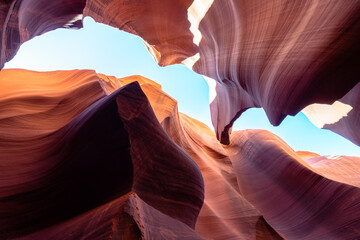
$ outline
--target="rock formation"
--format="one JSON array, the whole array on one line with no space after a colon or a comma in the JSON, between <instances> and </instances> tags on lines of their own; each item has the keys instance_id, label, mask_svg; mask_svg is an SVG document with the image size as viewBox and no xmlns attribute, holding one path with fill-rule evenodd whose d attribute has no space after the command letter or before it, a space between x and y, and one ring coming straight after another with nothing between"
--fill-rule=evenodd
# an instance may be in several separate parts
<instances>
[{"instance_id":1,"label":"rock formation","mask_svg":"<svg viewBox=\"0 0 360 240\"><path fill-rule=\"evenodd\" d=\"M135 193L131 192L99 207L76 217L68 221L63 222L35 233L19 238L23 240L38 239L54 239L52 240L73 239L75 240L80 239L159 239L163 240L168 239L180 239L198 240L202 239L196 232L184 223L175 220L148 205L138 197Z\"/></svg>"},{"instance_id":2,"label":"rock formation","mask_svg":"<svg viewBox=\"0 0 360 240\"><path fill-rule=\"evenodd\" d=\"M76 28L81 27L81 14L92 17L97 21L137 35L143 38L146 45L156 61L162 66L171 64L182 63L206 77L216 91L216 96L211 105L212 120L219 140L228 145L232 123L247 109L253 107L263 107L271 123L277 126L288 115L295 115L309 104L316 103L330 104L342 97L359 82L360 24L360 1L354 0L345 2L335 0L311 1L261 0L257 1L235 0L224 1L218 0L176 0L172 1L150 0L139 1L117 0L58 0L49 2L45 0L11 0L0 3L1 51L0 66L13 57L21 43L36 36L59 27Z\"/></svg>"},{"instance_id":3,"label":"rock formation","mask_svg":"<svg viewBox=\"0 0 360 240\"><path fill-rule=\"evenodd\" d=\"M133 76L119 79L87 70L44 72L35 72L24 70L4 70L0 72L2 92L0 96L0 103L3 107L0 116L0 158L2 166L2 175L0 183L0 239L18 238L23 239L77 239L81 238L103 239L108 237L114 239L321 239L343 238L350 239L359 236L360 222L359 157L332 156L322 157L310 152L295 152L277 136L262 130L248 130L233 132L229 146L218 143L214 132L202 123L178 112L176 101L162 91L159 84L140 76Z\"/></svg>"},{"instance_id":4,"label":"rock formation","mask_svg":"<svg viewBox=\"0 0 360 240\"><path fill-rule=\"evenodd\" d=\"M176 230L190 229L189 236L198 235L192 232L203 201L203 178L196 164L185 151L171 141L157 120L146 97L136 83L130 84L108 96L104 94L99 79L94 71L72 71L45 73L32 72L23 70L4 70L0 73L2 89L6 94L1 96L1 104L9 107L1 114L0 125L1 138L0 149L1 170L0 193L0 239L14 238L24 236L70 219L81 214L91 217L88 212L132 191L150 206L145 211L153 211L165 221L171 221L182 227ZM142 237L150 234L143 231L149 231L140 227ZM91 99L86 92L95 94ZM48 82L41 83L47 77ZM25 80L22 87L21 80ZM61 235L63 239L68 237Z\"/></svg>"},{"instance_id":5,"label":"rock formation","mask_svg":"<svg viewBox=\"0 0 360 240\"><path fill-rule=\"evenodd\" d=\"M250 203L254 205L263 215L265 220L286 239L356 239L359 235L360 223L359 219L360 208L357 204L360 200L359 177L359 158L338 157L339 163L332 164L330 159L320 162L317 157L303 160L284 142L280 138L269 132L256 130L246 130L242 132L234 132L232 136L231 153L240 191ZM342 166L339 170L333 167ZM353 166L346 164L351 161ZM350 167L356 166L355 170Z\"/></svg>"},{"instance_id":6,"label":"rock formation","mask_svg":"<svg viewBox=\"0 0 360 240\"><path fill-rule=\"evenodd\" d=\"M231 160L226 150L217 140L213 131L204 124L183 114L178 112L176 100L164 93L159 85L145 78L138 76L117 79L117 78L99 74L105 88L111 91L115 91L114 86L121 86L135 80L141 82L141 87L148 98L156 115L158 120L162 125L164 129L174 142L188 153L192 157L199 167L204 179L205 189L205 196L204 203L195 228L200 235L206 239L277 239L281 237L268 225L261 215L240 193Z\"/></svg>"},{"instance_id":7,"label":"rock formation","mask_svg":"<svg viewBox=\"0 0 360 240\"><path fill-rule=\"evenodd\" d=\"M55 0L51 1L43 0L5 0L0 2L0 30L1 34L0 43L0 68L3 68L4 63L8 61L14 57L21 44L34 37L55 29L60 27L71 28L82 28L82 13L86 3L86 0L76 0L72 1L64 0Z\"/></svg>"},{"instance_id":8,"label":"rock formation","mask_svg":"<svg viewBox=\"0 0 360 240\"><path fill-rule=\"evenodd\" d=\"M295 152L275 134L261 130L247 130L230 133L233 122L249 107L263 107L272 125L278 125L288 115L296 115L301 109L319 127L331 129L359 145L359 106L360 0L343 1L227 0L175 0L171 1L151 0L9 0L0 2L0 68L14 56L22 43L36 36L60 27L81 28L83 16L91 16L97 21L140 36L159 65L184 64L205 77L216 94L210 106L215 133L200 122L178 112L176 101L162 91L160 85L139 75L120 79L87 70L36 72L24 70L0 70L0 239L240 239L356 239L360 237L360 198L359 157L339 156L321 156L306 151Z\"/></svg>"},{"instance_id":9,"label":"rock formation","mask_svg":"<svg viewBox=\"0 0 360 240\"><path fill-rule=\"evenodd\" d=\"M178 112L175 101L157 88L143 88L159 120L169 136L195 160L203 175L205 186L205 195L204 204L197 222L196 230L206 239L279 239L283 237L287 239L332 239L336 238L351 239L360 235L360 208L356 205L360 200L360 157L332 156L322 157L317 154L308 152L294 152L285 142L275 135L269 132L261 130L253 130L237 131L232 134L231 142L229 146L222 145L217 141L213 131L200 122ZM165 115L163 106L172 106Z\"/></svg>"}]
</instances>

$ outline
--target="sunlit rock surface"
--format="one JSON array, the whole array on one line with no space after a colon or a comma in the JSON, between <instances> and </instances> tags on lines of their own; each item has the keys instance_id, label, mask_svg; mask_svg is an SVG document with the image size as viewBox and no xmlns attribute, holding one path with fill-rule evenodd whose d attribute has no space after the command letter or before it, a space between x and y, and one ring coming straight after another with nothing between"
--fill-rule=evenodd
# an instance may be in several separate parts
<instances>
[{"instance_id":1,"label":"sunlit rock surface","mask_svg":"<svg viewBox=\"0 0 360 240\"><path fill-rule=\"evenodd\" d=\"M311 103L331 104L342 97L359 82L360 69L358 57L360 53L360 2L356 0L340 1L334 0L312 1L261 0L257 1L237 0L175 0L171 1L153 0L134 1L124 0L76 0L72 1L60 0L51 1L43 0L10 0L0 3L1 50L0 67L14 56L21 43L35 36L59 27L76 28L81 27L81 14L92 17L98 21L142 37L151 54L160 65L182 63L216 83L211 86L215 89L211 108L212 120L218 139L225 144L229 144L232 123L247 109L253 107L263 107L271 123L277 125L288 115L294 115ZM348 138L350 134L348 129L354 129L352 123L330 128Z\"/></svg>"}]
</instances>

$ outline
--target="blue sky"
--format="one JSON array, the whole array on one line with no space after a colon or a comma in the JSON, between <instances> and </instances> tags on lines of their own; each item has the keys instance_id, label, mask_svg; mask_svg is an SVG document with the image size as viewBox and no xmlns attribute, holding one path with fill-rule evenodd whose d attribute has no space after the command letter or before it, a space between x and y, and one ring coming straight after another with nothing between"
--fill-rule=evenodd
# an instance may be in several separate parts
<instances>
[{"instance_id":1,"label":"blue sky","mask_svg":"<svg viewBox=\"0 0 360 240\"><path fill-rule=\"evenodd\" d=\"M159 67L150 55L139 37L124 32L102 24L95 23L90 17L84 19L84 28L79 30L58 29L35 38L23 44L14 59L5 65L5 68L21 68L40 71L79 69L93 69L97 72L120 77L139 74L160 83L165 91L178 101L179 111L203 122L212 128L210 117L208 94L208 85L202 76L193 72L183 65L176 65L164 67ZM323 155L345 155L360 156L360 148L344 138L328 130L317 129L301 112L294 117L287 117L279 127L273 127L268 121L262 109L249 109L234 124L233 130L240 130L249 128L269 130L282 138L295 150L311 151Z\"/></svg>"}]
</instances>

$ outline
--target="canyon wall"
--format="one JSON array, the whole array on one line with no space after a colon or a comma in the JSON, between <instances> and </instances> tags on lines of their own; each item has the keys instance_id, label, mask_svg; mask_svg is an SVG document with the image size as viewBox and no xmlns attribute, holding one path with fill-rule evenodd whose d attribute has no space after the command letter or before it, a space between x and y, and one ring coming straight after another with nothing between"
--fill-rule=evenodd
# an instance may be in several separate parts
<instances>
[{"instance_id":1,"label":"canyon wall","mask_svg":"<svg viewBox=\"0 0 360 240\"><path fill-rule=\"evenodd\" d=\"M359 145L359 106L360 0L341 1L229 0L175 0L171 1L149 0L9 0L0 2L0 68L15 55L22 43L36 36L58 28L81 28L83 16L90 16L97 21L140 36L158 65L183 64L203 75L211 87L211 114L215 131L198 121L178 112L176 100L162 91L159 84L140 76L118 78L86 70L39 72L16 69L0 70L0 239L270 239L357 239L360 235L360 206L359 157L343 156L322 156L306 151L296 152L275 134L262 130L248 130L231 132L233 123L247 108L262 107L273 125L278 125L287 116L303 111L316 126L332 130Z\"/></svg>"},{"instance_id":2,"label":"canyon wall","mask_svg":"<svg viewBox=\"0 0 360 240\"><path fill-rule=\"evenodd\" d=\"M176 101L161 90L161 86L149 79L139 76L120 78L98 74L91 70L81 70L46 72L36 72L25 70L1 70L0 75L2 92L0 96L1 113L0 118L0 157L2 168L2 175L0 183L0 239L77 239L81 238L102 239L309 239L330 239L335 238L352 239L359 236L360 222L359 157L333 156L322 156L308 152L295 152L281 139L268 131L260 130L235 131L231 136L231 145L222 145L216 138L216 134L207 125L178 112Z\"/></svg>"},{"instance_id":3,"label":"canyon wall","mask_svg":"<svg viewBox=\"0 0 360 240\"><path fill-rule=\"evenodd\" d=\"M359 21L360 3L356 0L351 0L344 2L335 0L313 1L259 0L255 1L237 0L222 1L218 0L176 0L172 1L150 0L137 1L121 0L77 0L73 1L59 0L49 2L44 0L13 0L0 3L1 52L0 66L13 57L23 42L43 33L60 27L77 28L82 27L81 20L82 16L90 16L97 21L140 36L157 62L162 66L181 63L206 77L216 94L212 97L211 108L212 120L218 139L225 144L229 144L231 128L234 121L247 109L253 107L263 107L272 125L278 125L288 115L294 115L312 103L331 104L341 98L359 82L360 25ZM342 131L334 130L341 135Z\"/></svg>"}]
</instances>

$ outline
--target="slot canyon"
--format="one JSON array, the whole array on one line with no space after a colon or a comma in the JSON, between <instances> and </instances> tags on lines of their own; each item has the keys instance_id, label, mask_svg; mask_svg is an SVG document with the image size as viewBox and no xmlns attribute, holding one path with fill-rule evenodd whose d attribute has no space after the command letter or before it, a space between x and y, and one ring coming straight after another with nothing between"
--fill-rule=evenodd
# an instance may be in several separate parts
<instances>
[{"instance_id":1,"label":"slot canyon","mask_svg":"<svg viewBox=\"0 0 360 240\"><path fill-rule=\"evenodd\" d=\"M360 0L311 0L2 0L0 8L0 239L71 239L152 239L177 240L208 239L220 240L323 239L360 239L360 154L326 155L304 149L294 149L280 137L270 131L262 129L234 129L235 122L253 108L262 108L272 126L280 126L285 119L303 113L314 126L339 134L358 149L360 145ZM181 64L205 79L209 87L211 126L181 112L178 101L165 91L159 83L140 74L123 77L114 76L91 69L40 71L5 67L16 55L21 47L39 36L61 28L67 31L80 31L85 17L91 17L94 21L140 37L155 63L161 67Z\"/></svg>"}]
</instances>

